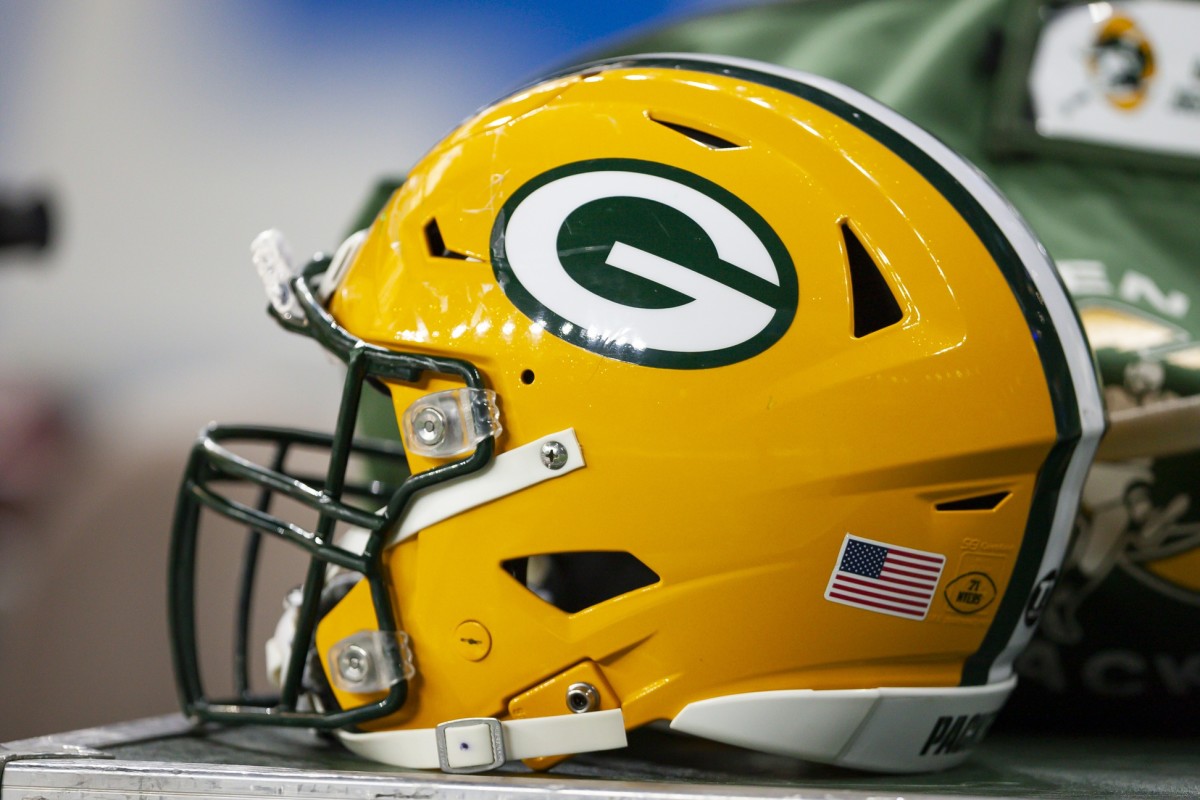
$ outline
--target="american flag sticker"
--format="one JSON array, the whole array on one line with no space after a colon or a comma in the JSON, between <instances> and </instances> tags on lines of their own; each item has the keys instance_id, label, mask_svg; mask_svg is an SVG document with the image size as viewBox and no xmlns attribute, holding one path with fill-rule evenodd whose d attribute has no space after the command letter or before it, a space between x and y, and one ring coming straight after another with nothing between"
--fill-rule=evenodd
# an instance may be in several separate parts
<instances>
[{"instance_id":1,"label":"american flag sticker","mask_svg":"<svg viewBox=\"0 0 1200 800\"><path fill-rule=\"evenodd\" d=\"M875 612L920 620L925 618L932 602L946 559L942 554L908 549L847 534L844 541L824 596L827 600Z\"/></svg>"}]
</instances>

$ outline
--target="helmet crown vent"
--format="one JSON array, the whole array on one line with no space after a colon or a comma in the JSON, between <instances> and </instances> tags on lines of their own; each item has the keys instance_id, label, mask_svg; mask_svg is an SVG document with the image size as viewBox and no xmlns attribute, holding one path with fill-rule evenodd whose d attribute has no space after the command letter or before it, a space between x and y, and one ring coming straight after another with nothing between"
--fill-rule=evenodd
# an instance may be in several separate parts
<instances>
[{"instance_id":1,"label":"helmet crown vent","mask_svg":"<svg viewBox=\"0 0 1200 800\"><path fill-rule=\"evenodd\" d=\"M681 123L666 120L652 112L647 112L647 117L652 121L674 131L703 146L715 150L741 149L747 146L718 135L712 131L704 130Z\"/></svg>"},{"instance_id":2,"label":"helmet crown vent","mask_svg":"<svg viewBox=\"0 0 1200 800\"><path fill-rule=\"evenodd\" d=\"M874 258L860 240L849 223L844 220L840 225L844 241L848 267L855 338L861 338L900 322L903 318L903 312Z\"/></svg>"},{"instance_id":3,"label":"helmet crown vent","mask_svg":"<svg viewBox=\"0 0 1200 800\"><path fill-rule=\"evenodd\" d=\"M446 245L436 219L431 219L426 225L424 229L425 238L430 255L435 257L462 260L468 260L468 255L456 251L450 250Z\"/></svg>"}]
</instances>

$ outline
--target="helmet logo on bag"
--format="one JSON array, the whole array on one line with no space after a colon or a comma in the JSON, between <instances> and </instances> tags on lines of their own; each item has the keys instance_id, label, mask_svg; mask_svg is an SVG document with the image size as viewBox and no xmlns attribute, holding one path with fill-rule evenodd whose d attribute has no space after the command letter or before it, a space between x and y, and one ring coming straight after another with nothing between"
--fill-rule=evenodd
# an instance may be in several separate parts
<instances>
[{"instance_id":1,"label":"helmet logo on bag","mask_svg":"<svg viewBox=\"0 0 1200 800\"><path fill-rule=\"evenodd\" d=\"M521 187L505 204L492 230L492 265L500 287L517 308L552 335L602 356L646 366L687 370L734 364L763 352L781 338L794 318L798 292L795 268L779 236L756 211L721 186L684 170L652 162L623 159L603 159L575 163L543 173Z\"/></svg>"},{"instance_id":2,"label":"helmet logo on bag","mask_svg":"<svg viewBox=\"0 0 1200 800\"><path fill-rule=\"evenodd\" d=\"M1150 80L1155 75L1155 56L1150 43L1136 23L1128 17L1119 14L1112 17L1100 27L1087 55L1087 66L1107 100L1114 106L1127 111L1137 108L1145 98Z\"/></svg>"}]
</instances>

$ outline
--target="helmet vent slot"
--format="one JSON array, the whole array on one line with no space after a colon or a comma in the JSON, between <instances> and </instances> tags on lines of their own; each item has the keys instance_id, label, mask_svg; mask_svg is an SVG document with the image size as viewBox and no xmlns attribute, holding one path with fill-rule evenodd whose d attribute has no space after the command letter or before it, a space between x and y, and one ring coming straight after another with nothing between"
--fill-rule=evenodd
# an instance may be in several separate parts
<instances>
[{"instance_id":1,"label":"helmet vent slot","mask_svg":"<svg viewBox=\"0 0 1200 800\"><path fill-rule=\"evenodd\" d=\"M745 146L729 140L711 132L680 123L666 120L658 117L652 111L646 114L650 120L683 135L695 142L710 149L718 150L739 149Z\"/></svg>"},{"instance_id":2,"label":"helmet vent slot","mask_svg":"<svg viewBox=\"0 0 1200 800\"><path fill-rule=\"evenodd\" d=\"M903 313L892 291L875 260L859 239L847 220L840 224L845 245L849 272L855 338L861 338L900 322L903 318Z\"/></svg>"},{"instance_id":3,"label":"helmet vent slot","mask_svg":"<svg viewBox=\"0 0 1200 800\"><path fill-rule=\"evenodd\" d=\"M502 568L530 591L546 602L567 613L576 613L632 591L657 583L660 579L656 573L630 553L617 551L584 551L555 553L511 559L501 563Z\"/></svg>"},{"instance_id":4,"label":"helmet vent slot","mask_svg":"<svg viewBox=\"0 0 1200 800\"><path fill-rule=\"evenodd\" d=\"M1012 494L1006 491L1001 491L949 501L937 503L935 507L937 511L949 512L964 511L990 511L996 509Z\"/></svg>"},{"instance_id":5,"label":"helmet vent slot","mask_svg":"<svg viewBox=\"0 0 1200 800\"><path fill-rule=\"evenodd\" d=\"M468 256L462 253L450 250L446 245L436 219L431 219L424 228L424 232L429 253L434 257L467 260Z\"/></svg>"}]
</instances>

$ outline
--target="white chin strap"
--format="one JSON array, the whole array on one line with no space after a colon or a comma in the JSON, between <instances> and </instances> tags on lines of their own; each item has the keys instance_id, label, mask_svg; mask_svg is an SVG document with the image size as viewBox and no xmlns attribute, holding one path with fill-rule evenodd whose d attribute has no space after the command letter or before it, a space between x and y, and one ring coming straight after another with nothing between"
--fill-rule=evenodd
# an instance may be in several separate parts
<instances>
[{"instance_id":1,"label":"white chin strap","mask_svg":"<svg viewBox=\"0 0 1200 800\"><path fill-rule=\"evenodd\" d=\"M399 730L371 733L337 732L338 737L348 749L366 758L395 766L417 769L439 769L452 773L480 772L498 768L507 761L621 748L627 744L623 715L620 709L553 716L507 720L491 718L467 718L443 723L434 728Z\"/></svg>"}]
</instances>

